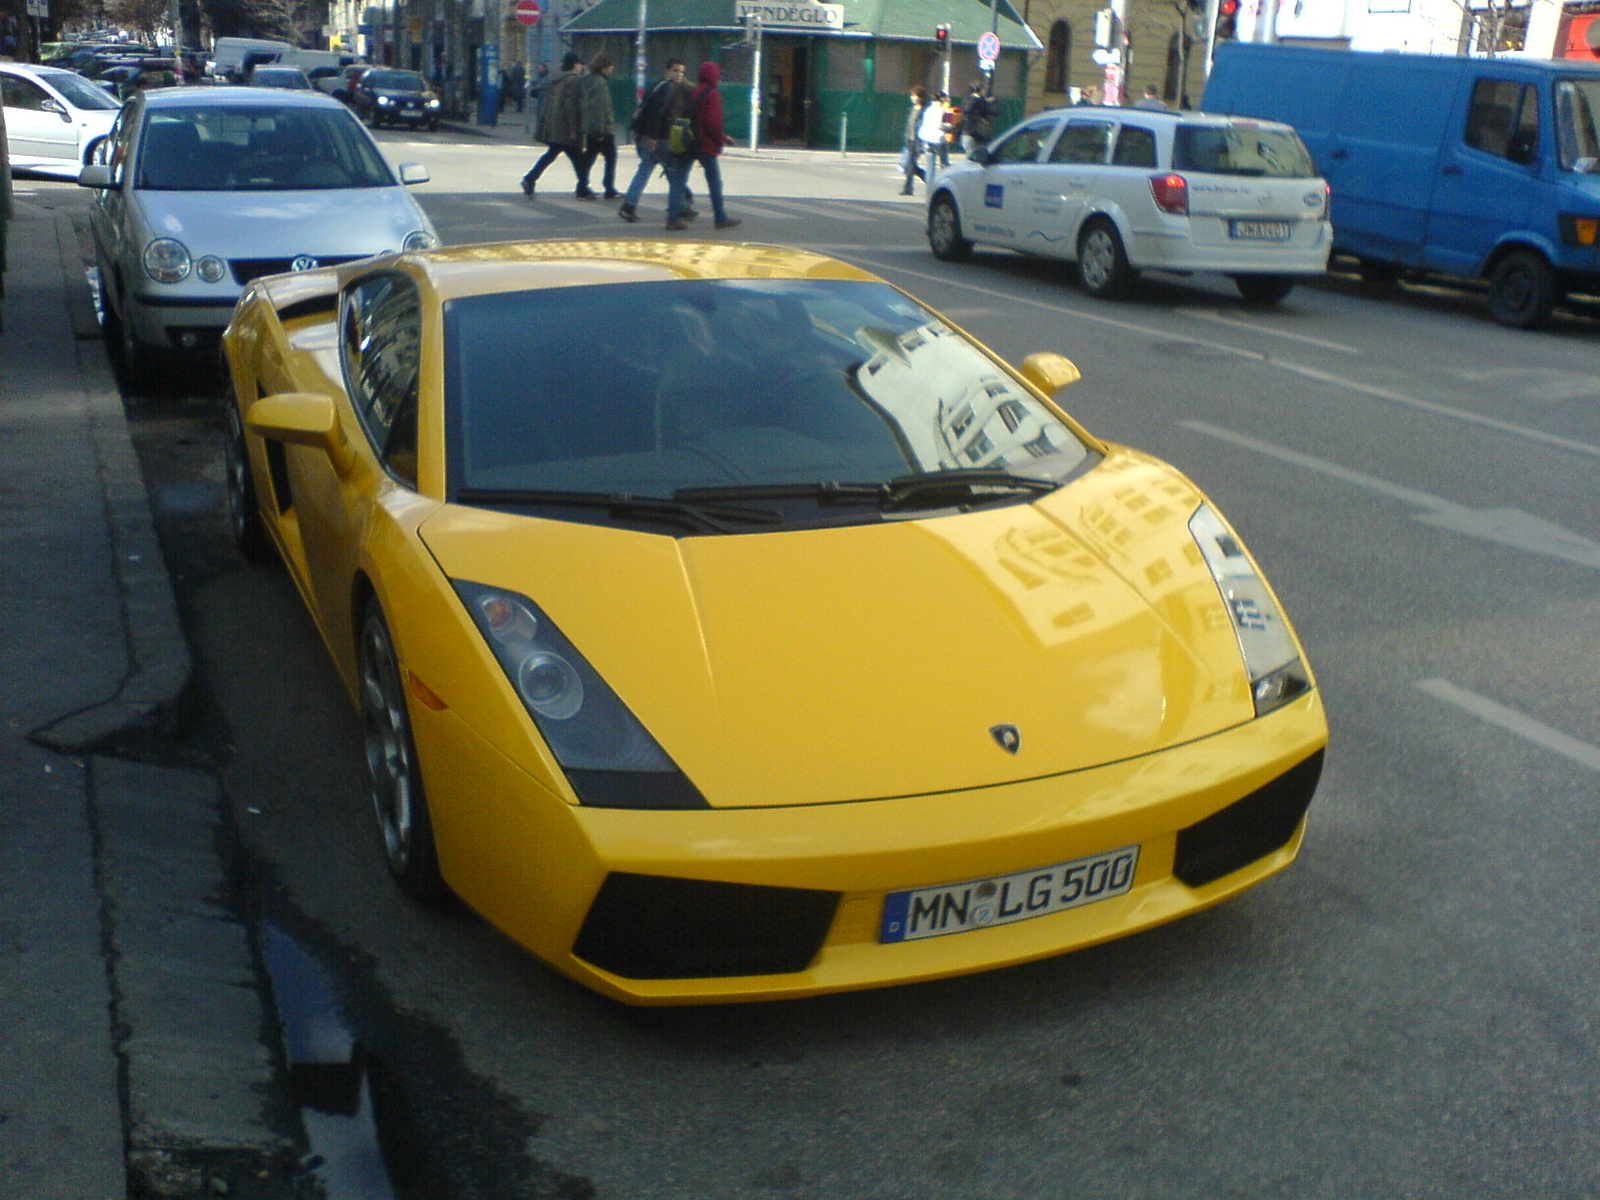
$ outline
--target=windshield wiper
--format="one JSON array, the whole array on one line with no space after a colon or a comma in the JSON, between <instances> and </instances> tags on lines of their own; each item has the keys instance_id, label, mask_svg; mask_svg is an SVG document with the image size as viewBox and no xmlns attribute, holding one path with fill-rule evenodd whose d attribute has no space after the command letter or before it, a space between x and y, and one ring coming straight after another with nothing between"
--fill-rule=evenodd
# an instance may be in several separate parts
<instances>
[{"instance_id":1,"label":"windshield wiper","mask_svg":"<svg viewBox=\"0 0 1600 1200\"><path fill-rule=\"evenodd\" d=\"M562 506L603 508L612 516L653 518L706 527L725 533L736 533L740 524L773 524L780 520L779 514L773 511L713 503L696 503L689 499L637 496L626 493L571 492L561 491L503 489L461 489L454 499L463 504L514 506Z\"/></svg>"},{"instance_id":2,"label":"windshield wiper","mask_svg":"<svg viewBox=\"0 0 1600 1200\"><path fill-rule=\"evenodd\" d=\"M812 483L776 484L751 484L677 489L671 497L678 502L697 503L759 499L812 498L822 505L843 502L872 502L885 511L894 511L913 504L930 507L995 498L1020 492L1043 495L1061 486L1058 481L992 468L960 468L920 472L898 477L879 483L827 481Z\"/></svg>"}]
</instances>

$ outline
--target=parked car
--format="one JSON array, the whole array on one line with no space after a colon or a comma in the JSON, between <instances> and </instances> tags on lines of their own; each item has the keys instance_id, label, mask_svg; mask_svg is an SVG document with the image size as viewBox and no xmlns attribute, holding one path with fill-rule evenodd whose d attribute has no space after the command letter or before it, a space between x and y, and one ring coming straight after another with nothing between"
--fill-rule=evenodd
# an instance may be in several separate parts
<instances>
[{"instance_id":1,"label":"parked car","mask_svg":"<svg viewBox=\"0 0 1600 1200\"><path fill-rule=\"evenodd\" d=\"M1049 398L1079 374L1059 353L1032 354L1016 369L906 293L840 260L768 246L586 239L447 248L256 281L225 332L227 488L234 538L249 556L282 557L360 714L377 840L398 885L424 900L450 893L565 974L616 999L645 1004L748 1000L906 983L1029 961L1171 921L1240 893L1289 865L1299 850L1328 735L1320 694L1286 618L1239 538L1190 479L1144 454L1095 439Z\"/></svg>"},{"instance_id":2,"label":"parked car","mask_svg":"<svg viewBox=\"0 0 1600 1200\"><path fill-rule=\"evenodd\" d=\"M353 89L351 102L354 109L374 128L387 124L401 124L436 129L440 121L441 101L420 73L414 71L374 68L362 74Z\"/></svg>"},{"instance_id":3,"label":"parked car","mask_svg":"<svg viewBox=\"0 0 1600 1200\"><path fill-rule=\"evenodd\" d=\"M317 89L347 104L351 102L353 88L362 75L372 69L369 64L353 64L344 67L329 75L314 80L314 85Z\"/></svg>"},{"instance_id":4,"label":"parked car","mask_svg":"<svg viewBox=\"0 0 1600 1200\"><path fill-rule=\"evenodd\" d=\"M141 89L176 86L178 82L175 59L152 56L132 63L124 63L105 69L94 76L94 82L110 91L119 100L125 101L136 91Z\"/></svg>"},{"instance_id":5,"label":"parked car","mask_svg":"<svg viewBox=\"0 0 1600 1200\"><path fill-rule=\"evenodd\" d=\"M93 163L79 174L79 183L97 190L90 221L109 323L130 376L138 378L170 352L213 347L243 287L257 276L437 244L435 229L404 187L429 178L421 163L401 164L398 179L369 134L346 108L316 93L252 88L188 87L140 92L126 105Z\"/></svg>"},{"instance_id":6,"label":"parked car","mask_svg":"<svg viewBox=\"0 0 1600 1200\"><path fill-rule=\"evenodd\" d=\"M0 61L0 102L4 112L12 171L23 170L70 178L75 177L110 130L120 104L111 93L71 70Z\"/></svg>"},{"instance_id":7,"label":"parked car","mask_svg":"<svg viewBox=\"0 0 1600 1200\"><path fill-rule=\"evenodd\" d=\"M70 50L49 60L46 64L89 74L98 68L139 57L154 55L154 50L137 43L123 42L96 42L77 46Z\"/></svg>"},{"instance_id":8,"label":"parked car","mask_svg":"<svg viewBox=\"0 0 1600 1200\"><path fill-rule=\"evenodd\" d=\"M977 242L1075 262L1080 283L1091 296L1112 297L1124 293L1143 269L1229 274L1246 301L1268 303L1283 299L1297 280L1324 273L1332 242L1327 187L1293 128L1283 124L1191 113L1108 107L1075 107L1046 111L1019 124L936 176L929 187L928 235L933 254L945 260L961 260Z\"/></svg>"},{"instance_id":9,"label":"parked car","mask_svg":"<svg viewBox=\"0 0 1600 1200\"><path fill-rule=\"evenodd\" d=\"M304 72L297 68L271 64L263 64L253 67L248 80L249 86L295 90L313 90L311 83Z\"/></svg>"},{"instance_id":10,"label":"parked car","mask_svg":"<svg viewBox=\"0 0 1600 1200\"><path fill-rule=\"evenodd\" d=\"M1293 121L1333 189L1335 253L1354 256L1365 279L1393 284L1405 272L1485 281L1489 313L1498 323L1523 329L1543 324L1570 293L1600 293L1600 65L1575 61L1358 52L1228 42L1220 46L1204 95L1207 109Z\"/></svg>"}]
</instances>

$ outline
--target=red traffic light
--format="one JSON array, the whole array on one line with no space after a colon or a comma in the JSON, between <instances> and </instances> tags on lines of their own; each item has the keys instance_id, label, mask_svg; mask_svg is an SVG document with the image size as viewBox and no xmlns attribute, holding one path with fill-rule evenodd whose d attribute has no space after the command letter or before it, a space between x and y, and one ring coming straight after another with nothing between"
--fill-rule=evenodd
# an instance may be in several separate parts
<instances>
[{"instance_id":1,"label":"red traffic light","mask_svg":"<svg viewBox=\"0 0 1600 1200\"><path fill-rule=\"evenodd\" d=\"M947 48L949 39L949 28L948 24L939 24L936 28L935 38L938 48L942 50ZM1237 0L1232 1L1237 4Z\"/></svg>"},{"instance_id":2,"label":"red traffic light","mask_svg":"<svg viewBox=\"0 0 1600 1200\"><path fill-rule=\"evenodd\" d=\"M1239 7L1239 0L1220 0L1218 7L1219 14L1230 17L1235 15Z\"/></svg>"}]
</instances>

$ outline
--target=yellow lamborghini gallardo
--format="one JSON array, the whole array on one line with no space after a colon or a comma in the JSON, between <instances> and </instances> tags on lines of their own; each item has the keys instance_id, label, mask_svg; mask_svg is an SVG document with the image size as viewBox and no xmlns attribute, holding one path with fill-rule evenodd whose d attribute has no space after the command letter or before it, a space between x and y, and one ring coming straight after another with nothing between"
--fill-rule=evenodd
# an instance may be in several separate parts
<instances>
[{"instance_id":1,"label":"yellow lamborghini gallardo","mask_svg":"<svg viewBox=\"0 0 1600 1200\"><path fill-rule=\"evenodd\" d=\"M1275 597L1233 530L1191 482L1165 463L1092 437L1051 401L1079 372L1059 354L1034 354L1014 369L935 312L876 276L816 254L757 245L574 241L466 246L392 256L252 283L226 332L229 508L239 548L285 562L361 713L377 829L399 885L424 900L451 892L556 969L612 997L644 1005L784 997L923 980L1022 962L1127 934L1217 903L1279 871L1297 855L1328 732L1314 677Z\"/></svg>"}]
</instances>

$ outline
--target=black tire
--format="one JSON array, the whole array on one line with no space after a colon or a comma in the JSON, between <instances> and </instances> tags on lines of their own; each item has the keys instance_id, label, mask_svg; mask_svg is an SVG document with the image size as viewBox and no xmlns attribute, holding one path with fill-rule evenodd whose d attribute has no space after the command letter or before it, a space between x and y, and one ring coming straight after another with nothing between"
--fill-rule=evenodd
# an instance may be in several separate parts
<instances>
[{"instance_id":1,"label":"black tire","mask_svg":"<svg viewBox=\"0 0 1600 1200\"><path fill-rule=\"evenodd\" d=\"M1080 284L1086 293L1099 299L1113 299L1125 294L1136 275L1128 262L1124 246L1113 222L1100 216L1088 222L1081 233L1078 246L1077 271Z\"/></svg>"},{"instance_id":2,"label":"black tire","mask_svg":"<svg viewBox=\"0 0 1600 1200\"><path fill-rule=\"evenodd\" d=\"M1245 302L1255 305L1269 305L1279 303L1293 290L1296 280L1290 276L1254 274L1246 274L1233 277L1235 285Z\"/></svg>"},{"instance_id":3,"label":"black tire","mask_svg":"<svg viewBox=\"0 0 1600 1200\"><path fill-rule=\"evenodd\" d=\"M243 424L233 387L229 382L223 398L225 434L225 482L230 530L235 546L247 561L258 563L270 561L275 557L274 549L261 515L245 441Z\"/></svg>"},{"instance_id":4,"label":"black tire","mask_svg":"<svg viewBox=\"0 0 1600 1200\"><path fill-rule=\"evenodd\" d=\"M1548 321L1560 296L1555 273L1541 254L1530 250L1512 250L1502 257L1490 273L1488 297L1490 312L1495 322L1517 328L1528 329L1537 327Z\"/></svg>"},{"instance_id":5,"label":"black tire","mask_svg":"<svg viewBox=\"0 0 1600 1200\"><path fill-rule=\"evenodd\" d=\"M401 888L419 902L433 905L449 894L439 869L431 823L411 728L407 700L390 631L379 603L370 602L362 623L358 647L360 703L370 793L387 867Z\"/></svg>"},{"instance_id":6,"label":"black tire","mask_svg":"<svg viewBox=\"0 0 1600 1200\"><path fill-rule=\"evenodd\" d=\"M960 262L969 258L974 244L963 236L959 213L952 197L947 193L939 193L930 206L927 229L930 247L935 257L943 261Z\"/></svg>"}]
</instances>

